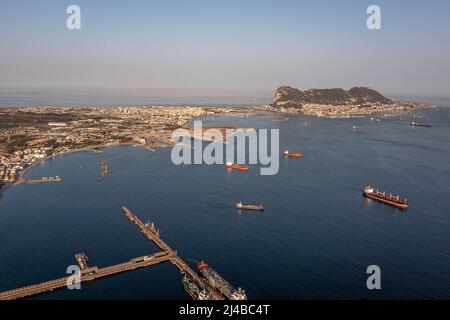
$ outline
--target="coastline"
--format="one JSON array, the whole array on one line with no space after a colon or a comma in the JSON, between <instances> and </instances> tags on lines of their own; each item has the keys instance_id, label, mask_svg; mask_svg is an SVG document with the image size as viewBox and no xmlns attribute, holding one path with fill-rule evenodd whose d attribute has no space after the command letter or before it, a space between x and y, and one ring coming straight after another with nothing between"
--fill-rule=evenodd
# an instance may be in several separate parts
<instances>
[{"instance_id":1,"label":"coastline","mask_svg":"<svg viewBox=\"0 0 450 320\"><path fill-rule=\"evenodd\" d=\"M10 189L11 187L22 184L25 179L25 175L34 167L50 159L60 156L73 153L82 152L98 152L100 148L111 147L115 147L125 145L131 145L143 148L149 151L154 152L158 149L167 147L170 143L170 138L163 136L159 139L166 144L164 145L154 145L150 146L145 144L141 144L134 142L125 142L101 144L60 152L37 160L22 170L14 183L5 183L0 189L0 194ZM385 113L379 111L375 111L368 114L363 114L343 116L335 116L317 115L305 113L298 110L294 111L282 111L275 109L261 109L257 107L255 108L250 108L244 111L233 112L223 112L211 115L205 114L194 117L188 121L185 125L193 121L198 119L202 120L211 116L216 117L249 117L254 116L260 112L265 113L273 114L278 116L283 115L283 119L274 119L274 121L286 121L292 116L296 116L300 115L317 117L318 118L337 119L360 118L366 118L372 115L377 115L381 116ZM434 106L422 106L413 110L428 109L438 109ZM388 114L400 112L400 113L407 112L406 110L400 111L395 111L393 110ZM184 127L183 125L178 128Z\"/></svg>"},{"instance_id":2,"label":"coastline","mask_svg":"<svg viewBox=\"0 0 450 320\"><path fill-rule=\"evenodd\" d=\"M125 145L131 145L145 149L149 151L154 152L158 149L167 147L170 143L170 138L161 135L160 140L166 144L164 145L154 145L150 146L145 144L141 144L134 142L122 142L110 144L103 144L88 146L81 148L60 152L37 160L22 170L15 181L12 183L5 183L0 189L0 193L2 193L17 185L23 184L25 177L29 170L42 163L50 159L60 156L73 153L82 152L94 152L98 151L97 149L108 147L115 147ZM202 115L196 116L189 120L185 125L191 121L205 118L211 115ZM214 116L232 116L233 112L222 112L220 113L214 114ZM254 110L249 110L245 115L241 112L236 116L248 116ZM182 128L183 126L178 127Z\"/></svg>"},{"instance_id":3,"label":"coastline","mask_svg":"<svg viewBox=\"0 0 450 320\"><path fill-rule=\"evenodd\" d=\"M15 181L11 183L6 183L0 187L0 194L10 189L11 187L22 184L22 181L25 180L25 176L29 170L38 165L50 159L60 156L72 153L81 152L99 152L95 149L98 149L108 147L115 147L125 145L131 145L143 148L149 151L154 152L158 149L167 147L170 143L170 138L165 136L162 134L159 138L164 144L150 146L145 144L140 144L135 141L126 142L110 143L94 145L85 147L61 152L39 159L32 163L21 171ZM197 119L201 119L208 115L201 115L195 116L185 123ZM182 129L182 126L177 127Z\"/></svg>"},{"instance_id":4,"label":"coastline","mask_svg":"<svg viewBox=\"0 0 450 320\"><path fill-rule=\"evenodd\" d=\"M397 109L393 108L371 110L371 109L352 111L344 111L337 109L335 105L330 109L326 110L322 108L330 108L326 105L320 105L321 109L311 109L303 110L300 108L273 108L267 109L267 111L279 114L288 115L300 115L313 116L318 118L337 119L341 119L362 118L377 115L391 114L415 111L415 110L436 109L438 108L434 105L421 104L410 108L401 108Z\"/></svg>"},{"instance_id":5,"label":"coastline","mask_svg":"<svg viewBox=\"0 0 450 320\"><path fill-rule=\"evenodd\" d=\"M108 147L115 147L125 145L136 145L136 143L126 142L121 143L109 144L104 144L75 149L62 152L40 159L34 162L22 170L19 175L17 179L14 183L5 183L3 187L0 189L0 193L2 193L17 185L23 184L22 180L23 181L27 172L36 166L43 163L48 160L57 157L73 153L84 152L96 152L96 149Z\"/></svg>"},{"instance_id":6,"label":"coastline","mask_svg":"<svg viewBox=\"0 0 450 320\"><path fill-rule=\"evenodd\" d=\"M36 202L36 207L28 214L37 218L34 219L28 218L28 225L34 227L35 220L42 221L42 226L57 219L65 219L61 224L71 222L81 216L83 221L80 226L80 230L83 228L89 231L85 234L92 235L92 239L100 238L101 232L105 232L105 227L98 223L91 227L96 222L101 219L111 219L107 221L112 224L110 229L115 229L119 235L121 234L123 220L111 218L111 210L109 208L114 207L106 201L97 207L95 200L97 196L100 199L104 198L117 200L117 203L120 205L123 199L132 205L135 212L142 212L145 216L146 211L150 221L162 221L162 223L169 223L177 234L178 231L186 239L192 234L188 232L185 234L185 229L182 223L170 224L173 221L173 217L183 216L186 219L181 222L193 220L191 226L195 231L195 220L204 219L207 224L202 230L203 232L212 226L223 226L219 235L226 241L226 234L230 229L230 213L233 225L237 225L244 221L246 239L238 239L232 244L227 244L228 248L233 252L232 248L239 247L241 241L251 244L251 248L255 247L254 228L258 227L258 230L263 230L273 223L273 221L280 220L279 212L286 208L290 211L282 217L289 218L289 228L285 235L291 237L282 241L297 241L298 244L305 240L298 239L298 231L301 226L301 230L308 230L315 226L317 232L325 231L334 226L337 230L341 230L344 237L348 231L339 227L344 225L341 217L351 211L352 217L361 217L361 219L368 219L361 222L362 226L371 221L378 221L378 224L374 230L383 229L385 233L379 236L380 239L389 235L389 231L405 223L405 219L409 219L408 221L416 222L415 216L421 213L426 216L425 211L417 211L422 209L416 205L408 216L400 216L395 209L377 204L366 203L365 200L359 201L361 196L358 188L354 197L356 201L341 201L342 211L334 212L330 208L332 207L329 203L322 206L323 198L319 192L328 190L323 190L323 177L314 177L321 167L327 166L327 157L337 151L340 152L341 143L332 143L333 149L331 151L321 146L328 146L329 132L348 132L350 128L345 125L354 121L332 121L324 119L323 126L317 126L317 129L299 131L298 129L302 129L304 116L301 116L291 120L287 126L289 128L284 137L288 137L294 144L298 144L299 151L306 151L307 158L309 153L310 156L320 156L320 161L297 162L288 160L284 163L285 167L281 169L286 171L280 173L285 176L280 176L276 179L271 179L270 183L280 183L276 185L271 185L268 188L258 186L259 181L252 176L246 179L251 181L254 192L251 191L243 195L240 192L239 188L236 187L236 181L241 180L239 184L246 186L247 183L244 177L238 173L227 174L222 167L211 168L204 171L203 168L177 168L177 170L165 170L160 174L155 174L152 172L143 177L143 173L146 169L157 172L167 166L165 156L156 156L156 158L161 160L156 167L152 158L155 157L139 150L137 144L136 147L125 146L116 148L113 146L110 148L99 149L105 151L103 155L93 153L76 154L58 159L54 161L44 162L43 165L31 172L29 178L41 177L39 176L53 173L61 173L56 170L59 167L69 174L66 168L72 167L78 170L79 174L74 177L80 177L80 182L75 185L67 179L67 185L51 185L33 189L31 187L19 187L10 191L3 196L0 202L5 212L17 206L17 214L14 212L14 223L18 223L27 217L27 210L30 210L27 203L16 202L16 198L30 197L30 203ZM212 193L214 199L213 208L216 212L211 219L211 207L201 200L201 192L199 197L200 201L189 202L190 193L183 193L187 195L177 202L190 204L186 207L187 212L180 215L178 209L178 203L168 206L167 199L170 199L174 193L173 189L178 183L179 187L177 190L182 190L191 176L184 174L178 174L187 170L195 174L200 173L201 183L204 186L201 190L204 195L208 195L208 183L214 180L220 183L221 181L229 180L226 183L232 191L232 193L225 192L220 194L220 198L216 198L215 193ZM242 199L248 203L258 203L262 201L268 210L264 217L230 212L229 202L233 204L242 197L248 197L247 199ZM362 150L373 150L372 145L366 141L374 141L369 135L356 135L351 133L347 133L352 142L359 142L357 149L346 137L348 135L332 135L337 137L335 141L343 142L344 147L346 144L350 148L342 150L342 155L348 152L350 155L354 150L361 150L359 147L362 146L367 148ZM84 205L73 210L73 213L68 209L64 214L55 216L55 211L57 214L61 208L64 208L66 199L73 200L75 204L78 199L82 199L79 195L87 194L84 189L91 190L93 185L96 192L88 195L89 198L84 199L88 205L92 205L97 213L95 215L88 212L92 209ZM346 169L345 175L338 173L337 176L334 169L323 173L325 175L330 174L330 179L334 177L345 177L346 180L343 183L349 187L356 179L352 177L352 165L342 165L354 161L354 160L348 157L338 157L337 161L331 161ZM373 157L370 152L358 160L357 163L363 163L364 167L356 166L359 175L365 177L364 174L369 172L368 179L377 178L376 172L372 175L370 170L373 164L370 161ZM311 214L305 214L306 217L311 219L307 221L293 225L298 217L298 201L307 203L311 208ZM103 179L103 182L97 182L96 178L99 174L99 162L105 160L111 169L112 177ZM316 194L320 195L312 200L304 200L308 198L305 194L304 199L295 198L296 190L290 187L294 184L303 190L308 190L310 181L318 181L313 183L312 191L306 195L313 197ZM402 180L396 176L392 180L385 181L388 184L393 183L388 189L407 194L408 198L414 198L411 194L408 195L408 190L402 189ZM134 174L127 176L127 181L131 181L133 186L131 189L126 188L128 193L124 194L124 188L116 183L122 176L126 176L130 171L124 170L130 163L133 167L131 171ZM51 249L51 243L56 241L61 232L56 228L49 230L49 237L43 237L47 241L42 243ZM278 200L273 200L269 197L276 186L282 196L283 200L290 201L281 207ZM220 254L214 246L208 247L208 252L202 256L208 255L208 260L219 259L220 262ZM296 184L296 176L306 175L304 172L310 171L309 167L314 163L318 164L309 176L302 178L305 183ZM391 136L392 131L387 130L387 133L383 133L385 130L377 130L382 128L389 128L391 125L382 123L379 125L377 123L375 132L381 132L382 137ZM168 188L161 188L161 186L155 185L153 182L160 177L168 177ZM148 199L152 199L149 196L162 189L165 193L161 196L161 201L153 201L150 205ZM382 228L389 217L395 225L387 231ZM47 201L46 198L42 198L42 192L48 189L51 190L49 200L55 200L55 202ZM409 137L409 128L400 128L395 132L403 132L402 137ZM12 238L14 241L7 239L7 243L12 243L11 247L13 251L6 251L8 253L14 254L15 251L19 251L13 246L16 238ZM128 257L128 252L132 252L134 248L124 247L122 252L124 257ZM94 174L89 176L86 181L81 177L85 175L85 170L93 170ZM320 146L320 150L325 150L326 152L316 152L316 155L311 154L316 150L316 142L323 143ZM99 242L98 248L108 248L108 239L105 239L104 242ZM158 291L144 294L157 299L161 293ZM93 298L97 299L109 298L103 291ZM408 138L407 141L417 141L417 147L422 145L422 140L415 140L415 136ZM291 287L283 287L284 291L279 294L280 296L285 293L293 292ZM262 120L265 122L261 124L270 126L271 117L269 116ZM279 278L276 275L270 280L273 286L276 286ZM195 247L184 249L186 251L192 250L193 254L185 253L186 256L195 256ZM65 191L73 188L68 188L73 186L75 190L81 190L80 193L70 193ZM341 243L335 245L345 255L347 248L339 246ZM278 229L269 228L272 233L270 235L276 237ZM341 182L339 178L332 188L339 188ZM40 260L37 254L32 254L29 259ZM365 252L365 248L362 245L353 249ZM280 257L289 253L289 248L280 253ZM383 144L378 139L375 151L378 152L378 146ZM255 261L265 258L262 252ZM112 259L114 259L115 251L105 250L107 253L112 252ZM33 239L42 239L37 232ZM407 121L393 123L395 127L396 123L399 123L402 127ZM127 152L133 153L133 158L128 158ZM183 184L176 180L179 176L183 179ZM355 231L355 237L360 237L360 231ZM313 277L303 281L311 281L312 284L315 280ZM88 255L90 251L95 251L97 247L94 247L86 252ZM382 152L388 152L390 149L388 145ZM416 181L410 181L410 186L414 187ZM245 253L238 257L245 261ZM339 189L345 195L347 188ZM377 219L381 213L386 219ZM327 130L328 124L332 124L331 131ZM144 197L138 192L145 189ZM143 165L138 167L134 167L135 162ZM408 241L399 235L399 239L405 241L406 244ZM323 140L321 136L324 132L327 138ZM416 153L416 148L411 148L411 153ZM20 282L13 284L15 287L22 285ZM125 242L129 234L125 234L123 242ZM323 241L322 234L316 240ZM218 124L220 119L211 119ZM396 163L401 168L403 161ZM215 190L220 191L224 189L220 186ZM5 271L8 272L11 268L7 265ZM66 255L62 254L60 259L64 260ZM399 140L398 145L402 145L403 139ZM121 161L109 160L112 155L112 159L120 159ZM5 214L5 221L11 217ZM302 232L307 239L308 232ZM277 263L273 263L274 270L276 270ZM162 154L160 149L155 155ZM253 123L255 118L248 118ZM368 118L363 119L363 122L368 122ZM292 279L299 276L297 274L292 276ZM421 226L417 227L420 234ZM42 218L37 214L42 212ZM249 269L249 275L254 271ZM301 253L298 256L300 260L302 257ZM66 240L70 244L71 238ZM99 184L98 190L94 187ZM139 291L138 298L142 297ZM223 180L210 178L223 178ZM283 181L286 176L288 181ZM78 168L82 164L83 169ZM298 168L304 168L299 172ZM285 196L286 192L292 192ZM320 212L328 212L323 215ZM320 225L317 220L320 217ZM325 224L331 221L331 225ZM421 160L416 159L418 164ZM165 274L166 270L160 271ZM358 161L368 159L369 161ZM332 236L326 239L333 239ZM436 154L442 156L440 152ZM261 225L257 222L265 223ZM20 238L21 234L16 235ZM145 279L146 275L141 276ZM160 276L162 278L166 277L163 275ZM426 133L431 131L422 131ZM397 142L394 142L394 145L397 145ZM408 144L406 149L410 148ZM403 157L404 160L409 157ZM136 181L142 181L142 184ZM78 215L78 212L81 212L81 215ZM190 219L195 216L196 219ZM51 253L48 253L48 256L51 256ZM117 168L114 166L121 165ZM337 128L333 128L336 124ZM307 134L304 140L305 135L303 133ZM86 187L89 184L89 189ZM316 244L311 244L314 247ZM296 147L289 147L291 149ZM163 153L170 150L163 151ZM223 268L225 270L229 267ZM61 294L65 295L63 291ZM292 286L295 287L295 283Z\"/></svg>"}]
</instances>

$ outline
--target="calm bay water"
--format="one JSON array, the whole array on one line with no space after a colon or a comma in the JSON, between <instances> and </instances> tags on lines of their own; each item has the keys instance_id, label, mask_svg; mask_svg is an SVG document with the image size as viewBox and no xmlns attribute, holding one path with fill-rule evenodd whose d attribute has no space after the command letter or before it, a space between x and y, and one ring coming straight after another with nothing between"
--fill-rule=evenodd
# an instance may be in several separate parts
<instances>
[{"instance_id":1,"label":"calm bay water","mask_svg":"<svg viewBox=\"0 0 450 320\"><path fill-rule=\"evenodd\" d=\"M433 124L433 128L411 128L406 113L372 122L367 118L336 120L298 116L285 121L274 121L280 118L269 113L247 118L211 118L206 122L213 124L280 129L280 148L304 153L303 159L280 159L280 172L275 176L260 176L258 166L252 166L249 172L228 172L221 166L176 166L171 163L169 149L152 152L133 146L105 148L103 154L87 153L69 154L52 159L30 170L28 178L59 175L65 179L59 184L15 186L0 195L0 291L63 276L68 265L75 263L74 252L86 251L92 265L105 266L157 251L122 214L121 206L127 206L143 220L153 220L160 229L162 237L189 263L204 259L228 281L245 289L250 299L450 298L450 205L447 199L450 192L450 109L416 111L426 117L421 121ZM59 290L36 299L189 299L181 287L181 278L177 269L168 263L84 284L82 290ZM362 186L369 184L408 198L411 206L406 212L364 199L361 195ZM379 265L382 272L382 290L377 292L366 289L366 267L373 264ZM263 214L248 212L238 213L232 206L239 200L250 203L263 203L267 209ZM99 182L101 160L108 162L110 173Z\"/></svg>"}]
</instances>

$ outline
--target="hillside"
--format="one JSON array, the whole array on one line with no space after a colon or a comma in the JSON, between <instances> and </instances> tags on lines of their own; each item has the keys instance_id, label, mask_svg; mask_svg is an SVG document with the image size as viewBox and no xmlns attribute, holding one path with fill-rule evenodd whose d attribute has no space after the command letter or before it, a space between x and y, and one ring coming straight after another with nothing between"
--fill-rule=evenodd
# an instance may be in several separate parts
<instances>
[{"instance_id":1,"label":"hillside","mask_svg":"<svg viewBox=\"0 0 450 320\"><path fill-rule=\"evenodd\" d=\"M347 91L341 88L323 89L312 89L304 91L287 86L281 86L276 92L273 107L301 108L306 104L332 105L336 106L341 105L381 104L386 104L393 103L393 101L385 97L377 91L366 87L354 87Z\"/></svg>"}]
</instances>

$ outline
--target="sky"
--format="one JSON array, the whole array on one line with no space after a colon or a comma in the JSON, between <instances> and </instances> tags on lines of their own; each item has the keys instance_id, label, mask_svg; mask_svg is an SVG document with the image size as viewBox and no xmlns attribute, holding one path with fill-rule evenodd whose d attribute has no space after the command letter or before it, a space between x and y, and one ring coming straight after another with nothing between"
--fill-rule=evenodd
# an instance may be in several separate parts
<instances>
[{"instance_id":1,"label":"sky","mask_svg":"<svg viewBox=\"0 0 450 320\"><path fill-rule=\"evenodd\" d=\"M116 1L86 0L0 0L0 88L104 88L142 92L156 96L272 97L278 86L288 85L302 89L338 87L369 86L386 94L450 97L450 0L398 0L392 1L372 0L309 1L275 0L210 0L141 0ZM81 8L81 30L67 30L66 25L66 8L74 3ZM366 25L367 6L377 4L381 10L381 30L369 30Z\"/></svg>"}]
</instances>

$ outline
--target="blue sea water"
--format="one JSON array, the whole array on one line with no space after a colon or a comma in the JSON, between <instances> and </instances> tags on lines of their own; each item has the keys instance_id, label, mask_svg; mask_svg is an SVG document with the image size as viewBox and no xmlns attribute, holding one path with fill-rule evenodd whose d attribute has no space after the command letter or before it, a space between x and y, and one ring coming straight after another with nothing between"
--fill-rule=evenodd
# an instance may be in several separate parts
<instances>
[{"instance_id":1,"label":"blue sea water","mask_svg":"<svg viewBox=\"0 0 450 320\"><path fill-rule=\"evenodd\" d=\"M367 118L347 119L324 119L298 115L282 122L279 115L265 114L242 118L208 118L207 124L280 129L280 148L303 152L302 159L280 159L280 172L274 176L260 176L258 166L251 166L249 172L227 172L222 165L193 165L175 166L170 159L170 148L154 152L131 146L107 148L100 154L90 152L69 154L46 161L28 172L28 178L59 175L65 179L61 184L18 185L0 194L0 291L64 276L67 265L75 263L74 254L85 250L92 265L105 266L157 251L122 214L121 207L126 205L143 220L154 221L165 241L193 266L197 260L204 260L234 285L244 287L250 299L421 299L450 298L450 204L447 199L450 192L450 109L420 110L415 113L424 116L421 122L432 124L434 128L411 128L409 115L379 116L380 122ZM182 287L179 271L169 263L83 284L81 290L58 290L32 299L189 299ZM363 198L360 191L367 183L409 199L410 209L403 211ZM366 286L368 265L378 265L381 269L381 290L368 290ZM267 209L262 213L237 212L233 206L239 200L250 203L263 203ZM109 163L109 174L99 182L101 160Z\"/></svg>"}]
</instances>

